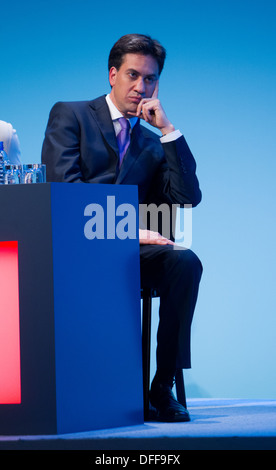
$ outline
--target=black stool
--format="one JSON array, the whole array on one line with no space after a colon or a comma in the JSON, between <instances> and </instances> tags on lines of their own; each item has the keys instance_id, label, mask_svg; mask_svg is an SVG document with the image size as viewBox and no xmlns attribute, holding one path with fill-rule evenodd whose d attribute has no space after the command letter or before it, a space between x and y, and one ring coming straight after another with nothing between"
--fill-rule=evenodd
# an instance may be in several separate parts
<instances>
[{"instance_id":1,"label":"black stool","mask_svg":"<svg viewBox=\"0 0 276 470\"><path fill-rule=\"evenodd\" d=\"M144 418L146 421L149 417L149 404L150 370L150 357L151 335L151 322L152 302L152 298L159 297L158 291L155 289L146 288L141 290L141 297L143 301L142 316L142 349L143 371L143 383L144 405ZM177 399L186 409L187 407L183 373L182 369L177 369L176 373L175 382Z\"/></svg>"}]
</instances>

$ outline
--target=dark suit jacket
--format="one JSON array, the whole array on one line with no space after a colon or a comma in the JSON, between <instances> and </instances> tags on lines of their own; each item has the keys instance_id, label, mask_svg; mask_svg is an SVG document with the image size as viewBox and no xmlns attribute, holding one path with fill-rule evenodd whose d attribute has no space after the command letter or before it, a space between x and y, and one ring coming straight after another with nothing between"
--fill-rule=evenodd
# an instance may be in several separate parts
<instances>
[{"instance_id":1,"label":"dark suit jacket","mask_svg":"<svg viewBox=\"0 0 276 470\"><path fill-rule=\"evenodd\" d=\"M183 136L173 142L161 144L159 136L145 127L140 125L139 119L132 132L131 143L120 169L118 165L118 147L113 125L105 97L103 96L91 101L71 102L54 104L50 114L42 150L42 162L46 164L47 182L77 182L138 185L139 203L148 203L191 204L195 206L201 201L201 193L196 175L196 163Z\"/></svg>"}]
</instances>

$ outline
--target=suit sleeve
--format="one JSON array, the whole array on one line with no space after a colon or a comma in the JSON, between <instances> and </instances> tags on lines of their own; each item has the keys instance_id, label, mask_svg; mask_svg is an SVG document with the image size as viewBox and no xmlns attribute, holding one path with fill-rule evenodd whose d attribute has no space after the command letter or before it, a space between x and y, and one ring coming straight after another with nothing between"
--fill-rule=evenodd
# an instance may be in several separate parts
<instances>
[{"instance_id":1,"label":"suit sleeve","mask_svg":"<svg viewBox=\"0 0 276 470\"><path fill-rule=\"evenodd\" d=\"M80 133L79 124L74 112L68 104L59 102L54 105L50 113L42 149L42 163L46 164L46 173L48 182L82 182L82 176L80 166L80 149L79 144L80 138Z\"/></svg>"},{"instance_id":2,"label":"suit sleeve","mask_svg":"<svg viewBox=\"0 0 276 470\"><path fill-rule=\"evenodd\" d=\"M197 176L196 175L196 162L184 137L182 136L175 140L162 144L165 157L158 170L154 178L152 199L158 204L165 202L169 204L178 204L181 206L188 204L194 207L200 203L202 196Z\"/></svg>"}]
</instances>

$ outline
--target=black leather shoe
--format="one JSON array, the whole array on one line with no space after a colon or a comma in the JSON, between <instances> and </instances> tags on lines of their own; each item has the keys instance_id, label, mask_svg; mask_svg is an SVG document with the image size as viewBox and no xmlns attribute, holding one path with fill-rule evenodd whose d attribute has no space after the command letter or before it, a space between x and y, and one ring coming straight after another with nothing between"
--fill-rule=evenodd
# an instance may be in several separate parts
<instances>
[{"instance_id":1,"label":"black leather shoe","mask_svg":"<svg viewBox=\"0 0 276 470\"><path fill-rule=\"evenodd\" d=\"M166 422L183 422L190 421L190 417L188 412L186 408L177 401L172 391L170 385L158 383L153 383L151 388L149 396L151 405L156 409L157 415L158 420Z\"/></svg>"}]
</instances>

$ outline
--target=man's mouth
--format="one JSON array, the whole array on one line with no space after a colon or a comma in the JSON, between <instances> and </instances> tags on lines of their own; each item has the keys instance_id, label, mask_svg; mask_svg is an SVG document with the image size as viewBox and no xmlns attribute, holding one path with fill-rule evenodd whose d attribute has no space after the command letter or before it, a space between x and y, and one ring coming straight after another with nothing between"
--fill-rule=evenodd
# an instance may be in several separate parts
<instances>
[{"instance_id":1,"label":"man's mouth","mask_svg":"<svg viewBox=\"0 0 276 470\"><path fill-rule=\"evenodd\" d=\"M131 96L129 97L130 101L132 101L134 103L139 104L142 98L137 96Z\"/></svg>"}]
</instances>

